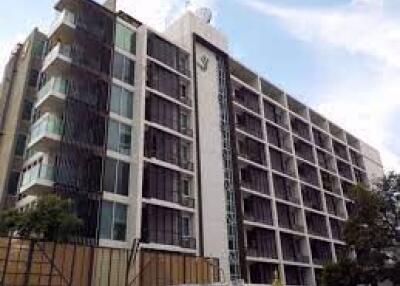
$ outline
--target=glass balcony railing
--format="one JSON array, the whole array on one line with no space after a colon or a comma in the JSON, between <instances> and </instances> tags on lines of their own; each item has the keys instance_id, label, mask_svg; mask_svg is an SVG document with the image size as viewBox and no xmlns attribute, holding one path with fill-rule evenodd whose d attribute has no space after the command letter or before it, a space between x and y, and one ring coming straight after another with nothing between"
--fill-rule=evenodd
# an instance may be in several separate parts
<instances>
[{"instance_id":1,"label":"glass balcony railing","mask_svg":"<svg viewBox=\"0 0 400 286\"><path fill-rule=\"evenodd\" d=\"M67 95L68 90L69 86L69 81L66 79L57 77L53 77L40 89L37 95L37 97L38 101L39 101L50 93L53 92L61 93L62 94Z\"/></svg>"},{"instance_id":2,"label":"glass balcony railing","mask_svg":"<svg viewBox=\"0 0 400 286\"><path fill-rule=\"evenodd\" d=\"M52 35L57 29L61 24L66 24L74 28L76 24L76 19L75 15L71 12L67 10L63 10L63 11L59 13L54 21L51 25L49 32L49 35Z\"/></svg>"},{"instance_id":3,"label":"glass balcony railing","mask_svg":"<svg viewBox=\"0 0 400 286\"><path fill-rule=\"evenodd\" d=\"M57 57L62 56L72 60L72 47L73 46L60 43L57 43L50 51L46 56L43 63L43 67L48 67Z\"/></svg>"},{"instance_id":4,"label":"glass balcony railing","mask_svg":"<svg viewBox=\"0 0 400 286\"><path fill-rule=\"evenodd\" d=\"M31 129L31 142L40 137L43 136L48 133L61 136L63 129L63 124L60 118L53 114L47 113L43 116L35 123L34 124Z\"/></svg>"},{"instance_id":5,"label":"glass balcony railing","mask_svg":"<svg viewBox=\"0 0 400 286\"><path fill-rule=\"evenodd\" d=\"M21 184L21 187L27 186L40 179L52 181L54 180L54 176L55 170L54 166L43 164L38 164L24 172L23 177Z\"/></svg>"}]
</instances>

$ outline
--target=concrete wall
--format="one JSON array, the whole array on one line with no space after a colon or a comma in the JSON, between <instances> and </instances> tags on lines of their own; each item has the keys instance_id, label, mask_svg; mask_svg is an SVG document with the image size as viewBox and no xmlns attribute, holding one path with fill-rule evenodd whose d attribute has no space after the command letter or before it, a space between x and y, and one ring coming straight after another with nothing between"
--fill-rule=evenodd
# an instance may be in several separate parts
<instances>
[{"instance_id":1,"label":"concrete wall","mask_svg":"<svg viewBox=\"0 0 400 286\"><path fill-rule=\"evenodd\" d=\"M364 158L364 162L367 174L370 181L370 183L374 183L374 181L380 178L384 175L384 172L379 152L375 149L367 144L361 141L360 140L360 145L361 153L363 154Z\"/></svg>"},{"instance_id":2,"label":"concrete wall","mask_svg":"<svg viewBox=\"0 0 400 286\"><path fill-rule=\"evenodd\" d=\"M3 85L4 89L2 98L3 114L2 135L0 135L0 157L2 160L2 164L0 164L0 206L5 202L7 187L8 177L12 167L14 156L15 142L19 125L19 120L22 109L23 99L25 92L27 79L29 75L31 60L31 52L29 49L32 44L32 36L30 36L25 43L17 48L15 52L11 57L4 74Z\"/></svg>"},{"instance_id":3,"label":"concrete wall","mask_svg":"<svg viewBox=\"0 0 400 286\"><path fill-rule=\"evenodd\" d=\"M228 42L225 36L217 30L212 26L201 21L195 14L191 12L187 12L187 13L167 27L167 28L164 34L165 36L178 43L185 48L190 51L192 42L193 34L194 33L198 35L214 45L215 46L223 51L228 52Z\"/></svg>"},{"instance_id":4,"label":"concrete wall","mask_svg":"<svg viewBox=\"0 0 400 286\"><path fill-rule=\"evenodd\" d=\"M199 147L201 166L201 185L202 207L203 231L204 255L219 258L222 269L224 269L225 277L229 279L229 261L226 215L226 202L224 184L224 170L222 152L222 142L220 126L220 113L218 99L218 80L216 55L211 51L198 43L195 44L196 52L196 62L201 63L201 57L207 57L209 61L207 70L203 70L196 67L197 72L196 76L198 88L198 112L199 128L198 133L200 148Z\"/></svg>"}]
</instances>

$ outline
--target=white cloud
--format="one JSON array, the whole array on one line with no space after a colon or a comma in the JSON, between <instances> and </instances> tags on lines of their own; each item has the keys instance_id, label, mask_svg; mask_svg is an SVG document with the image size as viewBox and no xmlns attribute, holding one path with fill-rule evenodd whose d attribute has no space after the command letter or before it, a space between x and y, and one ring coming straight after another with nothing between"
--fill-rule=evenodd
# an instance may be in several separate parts
<instances>
[{"instance_id":1,"label":"white cloud","mask_svg":"<svg viewBox=\"0 0 400 286\"><path fill-rule=\"evenodd\" d=\"M292 35L299 40L308 43L322 53L327 50L334 50L343 51L355 61L359 60L359 66L363 67L358 75L337 73L336 77L331 77L332 81L324 86L320 87L314 97L317 101L317 109L380 150L384 166L388 169L395 169L400 172L400 146L396 147L398 140L394 128L395 114L400 112L400 25L399 14L396 18L388 8L397 0L354 0L342 6L323 8L308 8L276 6L267 1L255 0L243 0L244 4L266 15L277 18ZM339 60L335 63L326 67L332 75L342 65L346 66L347 63Z\"/></svg>"},{"instance_id":2,"label":"white cloud","mask_svg":"<svg viewBox=\"0 0 400 286\"><path fill-rule=\"evenodd\" d=\"M187 9L194 10L200 7L204 7L215 8L215 4L216 0L190 0L192 1L181 0L117 0L117 9L126 12L149 26L159 30L164 30L165 26L181 14Z\"/></svg>"}]
</instances>

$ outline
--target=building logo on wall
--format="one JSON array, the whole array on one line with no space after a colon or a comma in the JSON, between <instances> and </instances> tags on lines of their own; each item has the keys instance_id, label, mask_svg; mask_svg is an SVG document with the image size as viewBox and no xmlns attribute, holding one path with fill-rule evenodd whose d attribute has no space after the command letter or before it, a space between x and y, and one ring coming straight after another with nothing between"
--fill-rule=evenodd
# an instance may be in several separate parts
<instances>
[{"instance_id":1,"label":"building logo on wall","mask_svg":"<svg viewBox=\"0 0 400 286\"><path fill-rule=\"evenodd\" d=\"M204 72L207 71L209 62L209 58L207 56L203 55L200 59L200 60L201 61L197 62L197 66Z\"/></svg>"}]
</instances>

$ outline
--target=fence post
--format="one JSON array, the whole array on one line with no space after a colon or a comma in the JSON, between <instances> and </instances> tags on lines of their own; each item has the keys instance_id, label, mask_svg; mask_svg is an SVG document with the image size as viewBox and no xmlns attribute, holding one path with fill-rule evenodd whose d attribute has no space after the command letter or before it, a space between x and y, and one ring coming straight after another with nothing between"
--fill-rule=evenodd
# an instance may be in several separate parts
<instances>
[{"instance_id":1,"label":"fence post","mask_svg":"<svg viewBox=\"0 0 400 286\"><path fill-rule=\"evenodd\" d=\"M23 284L24 286L28 286L32 263L33 254L35 243L36 242L32 239L30 240L29 249L28 258L26 264L26 269L24 278L24 282Z\"/></svg>"},{"instance_id":2,"label":"fence post","mask_svg":"<svg viewBox=\"0 0 400 286\"><path fill-rule=\"evenodd\" d=\"M0 281L0 285L4 285L5 283L5 278L7 270L7 266L10 252L11 248L12 238L12 236L9 236L9 240L7 248L7 250L6 254L5 261L3 269L2 277Z\"/></svg>"},{"instance_id":3,"label":"fence post","mask_svg":"<svg viewBox=\"0 0 400 286\"><path fill-rule=\"evenodd\" d=\"M55 261L55 255L57 244L56 240L53 245L53 249L52 253L51 264L49 276L49 284L47 285L51 286L52 284L53 273Z\"/></svg>"}]
</instances>

